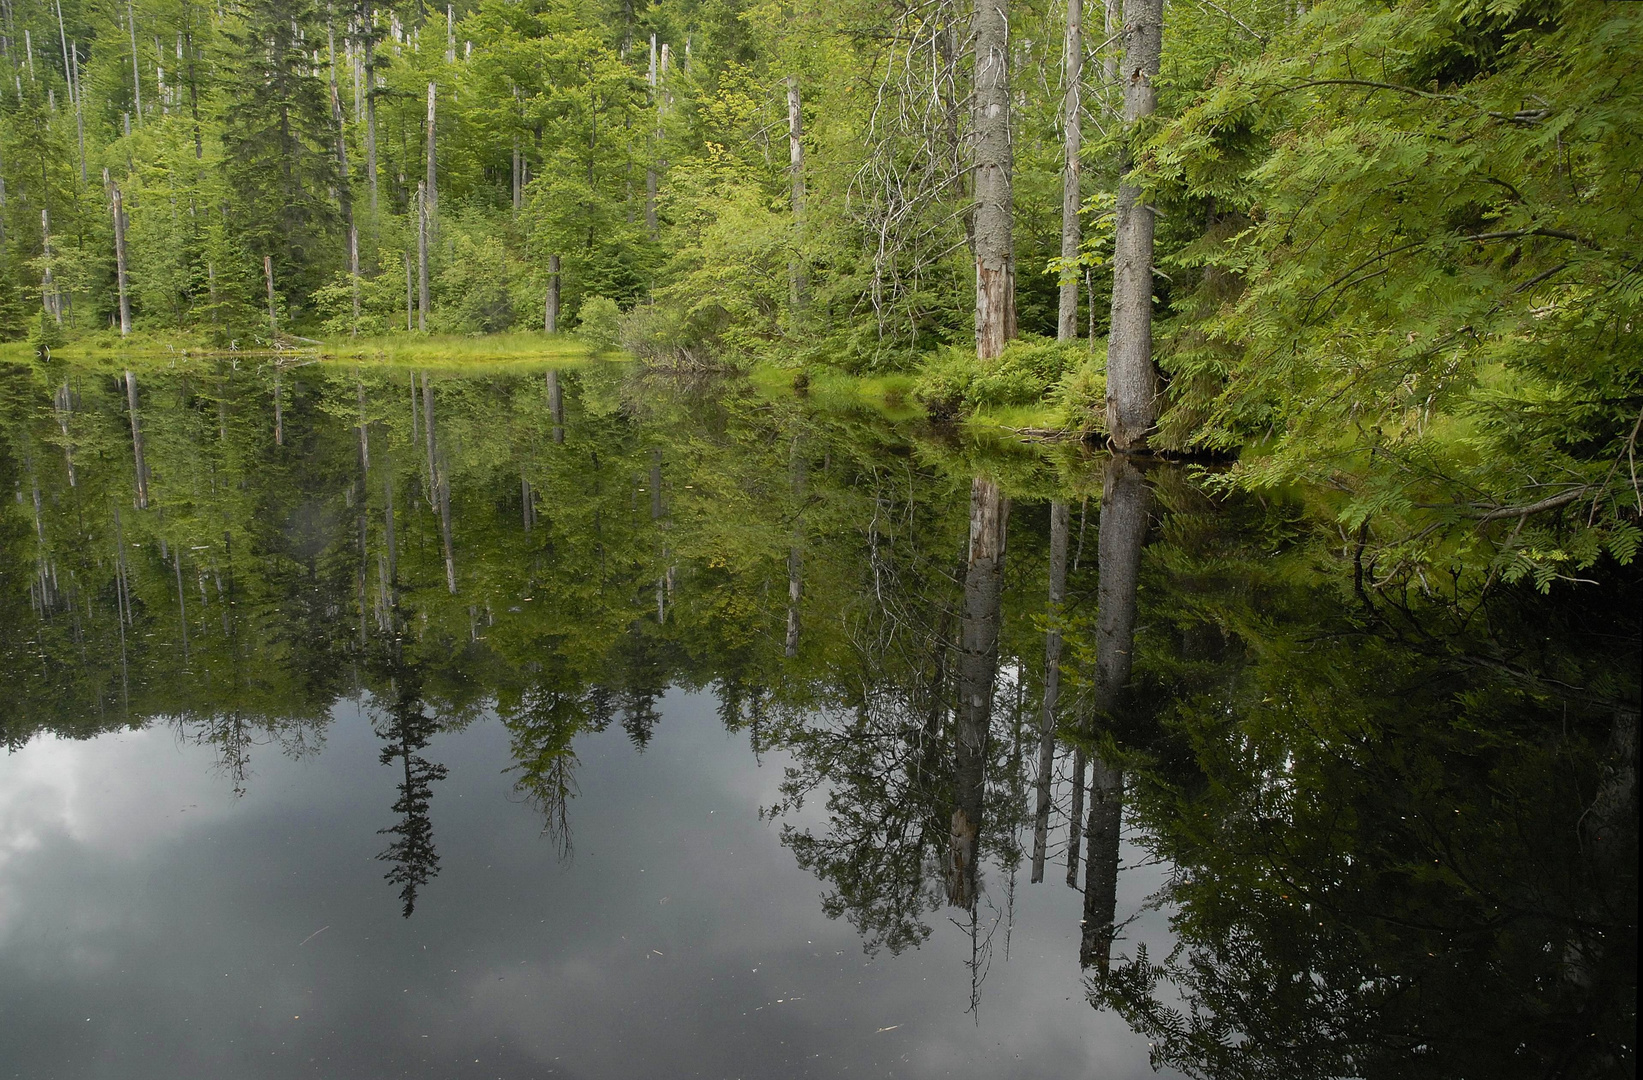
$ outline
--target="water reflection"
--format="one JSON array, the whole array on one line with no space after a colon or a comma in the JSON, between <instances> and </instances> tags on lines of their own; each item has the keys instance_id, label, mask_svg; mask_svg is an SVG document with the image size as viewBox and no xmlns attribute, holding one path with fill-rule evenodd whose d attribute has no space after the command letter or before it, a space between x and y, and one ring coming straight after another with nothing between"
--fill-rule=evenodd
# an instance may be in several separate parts
<instances>
[{"instance_id":1,"label":"water reflection","mask_svg":"<svg viewBox=\"0 0 1643 1080\"><path fill-rule=\"evenodd\" d=\"M3 369L0 468L18 496L0 523L0 654L14 707L1 721L9 748L165 725L213 752L224 788L245 797L286 758L324 757L357 706L395 797L333 827L374 837L401 915L418 925L436 898L466 895L440 868L464 733L500 721L509 783L562 868L574 866L597 819L577 817L584 754L608 732L651 760L678 716L678 692L711 698L719 727L785 771L762 811L829 917L847 921L871 957L907 957L956 923L969 1009L981 1023L988 975L1042 911L1056 911L1078 971L1056 991L1122 1018L1157 1064L1199 1075L1483 1074L1624 1071L1634 1000L1637 645L1635 573L1609 566L1602 591L1549 597L1500 590L1481 603L1461 572L1447 595L1414 578L1353 574L1329 522L1299 500L1211 500L1181 467L968 444L728 384L670 388L609 368L481 375L203 362L165 374L66 367ZM1168 871L1148 902L1123 897L1149 860ZM771 913L723 910L716 917L756 926ZM1041 884L1055 861L1081 897L1056 886ZM588 792L640 806L648 791Z\"/></svg>"}]
</instances>

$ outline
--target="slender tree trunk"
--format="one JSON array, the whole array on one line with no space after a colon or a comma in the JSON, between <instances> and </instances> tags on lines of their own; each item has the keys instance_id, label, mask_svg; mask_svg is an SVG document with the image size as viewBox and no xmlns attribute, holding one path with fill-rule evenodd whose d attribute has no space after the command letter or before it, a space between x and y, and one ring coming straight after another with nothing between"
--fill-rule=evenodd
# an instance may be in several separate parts
<instances>
[{"instance_id":1,"label":"slender tree trunk","mask_svg":"<svg viewBox=\"0 0 1643 1080\"><path fill-rule=\"evenodd\" d=\"M352 291L352 316L351 337L358 337L361 308L361 290L358 235L357 227L349 225L350 272Z\"/></svg>"},{"instance_id":2,"label":"slender tree trunk","mask_svg":"<svg viewBox=\"0 0 1643 1080\"><path fill-rule=\"evenodd\" d=\"M1156 381L1153 367L1151 338L1154 218L1151 208L1143 204L1140 186L1126 179L1120 182L1117 203L1113 286L1108 354L1106 418L1110 439L1119 450L1143 449L1156 420ZM1153 113L1157 104L1153 79L1160 67L1163 0L1124 0L1123 117L1126 130L1132 130L1137 121ZM1127 172L1132 163L1125 153L1120 171Z\"/></svg>"},{"instance_id":3,"label":"slender tree trunk","mask_svg":"<svg viewBox=\"0 0 1643 1080\"><path fill-rule=\"evenodd\" d=\"M271 341L277 341L278 330L277 325L276 304L274 282L272 267L271 256L265 255L264 264L267 299L268 318L270 327Z\"/></svg>"},{"instance_id":4,"label":"slender tree trunk","mask_svg":"<svg viewBox=\"0 0 1643 1080\"><path fill-rule=\"evenodd\" d=\"M274 418L275 422L275 440L277 446L283 446L283 398L281 373L276 360L274 375L273 392Z\"/></svg>"},{"instance_id":5,"label":"slender tree trunk","mask_svg":"<svg viewBox=\"0 0 1643 1080\"><path fill-rule=\"evenodd\" d=\"M104 180L109 189L111 201L115 243L119 320L121 336L129 335L131 321L128 288L126 248L125 238L126 220L123 210L123 200L119 187L111 182L109 171L104 169Z\"/></svg>"},{"instance_id":6,"label":"slender tree trunk","mask_svg":"<svg viewBox=\"0 0 1643 1080\"><path fill-rule=\"evenodd\" d=\"M552 334L557 332L557 323L560 311L561 281L561 257L556 254L549 256L549 278L545 300L545 332Z\"/></svg>"},{"instance_id":7,"label":"slender tree trunk","mask_svg":"<svg viewBox=\"0 0 1643 1080\"><path fill-rule=\"evenodd\" d=\"M438 201L436 171L436 85L431 81L428 86L427 107L426 184L426 211L430 220L429 227L431 234L437 243L437 219Z\"/></svg>"},{"instance_id":8,"label":"slender tree trunk","mask_svg":"<svg viewBox=\"0 0 1643 1080\"><path fill-rule=\"evenodd\" d=\"M804 508L806 500L807 476L806 462L803 455L801 437L795 436L792 444L791 459L792 487L796 505L788 561L788 603L784 655L788 658L796 658L800 644L804 525Z\"/></svg>"},{"instance_id":9,"label":"slender tree trunk","mask_svg":"<svg viewBox=\"0 0 1643 1080\"><path fill-rule=\"evenodd\" d=\"M978 841L982 825L985 764L997 663L1003 574L1009 501L993 482L976 477L972 485L967 565L964 583L964 614L961 626L955 754L954 801L950 839L947 891L950 904L970 909L976 901Z\"/></svg>"},{"instance_id":10,"label":"slender tree trunk","mask_svg":"<svg viewBox=\"0 0 1643 1080\"><path fill-rule=\"evenodd\" d=\"M148 482L149 478L146 462L143 433L139 417L137 384L134 374L129 370L125 370L125 378L130 426L132 431L136 487L136 500L138 509L147 509L149 502Z\"/></svg>"},{"instance_id":11,"label":"slender tree trunk","mask_svg":"<svg viewBox=\"0 0 1643 1080\"><path fill-rule=\"evenodd\" d=\"M414 287L412 261L409 252L403 253L406 284L406 309L407 333L414 331Z\"/></svg>"},{"instance_id":12,"label":"slender tree trunk","mask_svg":"<svg viewBox=\"0 0 1643 1080\"><path fill-rule=\"evenodd\" d=\"M430 303L429 284L430 201L425 183L420 184L417 197L418 229L417 237L418 249L418 309L417 330L426 334Z\"/></svg>"},{"instance_id":13,"label":"slender tree trunk","mask_svg":"<svg viewBox=\"0 0 1643 1080\"><path fill-rule=\"evenodd\" d=\"M512 209L516 215L522 209L523 189L521 163L521 154L518 135L513 137L512 156Z\"/></svg>"},{"instance_id":14,"label":"slender tree trunk","mask_svg":"<svg viewBox=\"0 0 1643 1080\"><path fill-rule=\"evenodd\" d=\"M1051 620L1045 643L1045 678L1040 722L1038 782L1031 881L1037 883L1043 880L1051 802L1051 785L1055 743L1056 711L1058 705L1062 640L1059 620L1065 597L1070 514L1068 503L1055 500L1050 507L1051 534L1048 613Z\"/></svg>"},{"instance_id":15,"label":"slender tree trunk","mask_svg":"<svg viewBox=\"0 0 1643 1080\"><path fill-rule=\"evenodd\" d=\"M1078 273L1074 265L1081 247L1081 226L1079 216L1081 201L1081 122L1083 65L1082 0L1067 0L1067 20L1065 38L1065 95L1063 105L1065 132L1065 155L1063 177L1061 256L1063 262L1058 311L1058 341L1069 341L1077 338Z\"/></svg>"},{"instance_id":16,"label":"slender tree trunk","mask_svg":"<svg viewBox=\"0 0 1643 1080\"><path fill-rule=\"evenodd\" d=\"M41 292L43 306L46 312L52 315L56 323L61 324L62 317L60 296L56 287L52 265L53 259L50 228L49 211L43 208L41 212L42 232L42 249L44 261Z\"/></svg>"},{"instance_id":17,"label":"slender tree trunk","mask_svg":"<svg viewBox=\"0 0 1643 1080\"><path fill-rule=\"evenodd\" d=\"M137 42L136 21L131 0L127 0L127 20L130 33L132 67L133 73L134 109L136 113L138 126L142 126L142 112L140 86L140 72Z\"/></svg>"},{"instance_id":18,"label":"slender tree trunk","mask_svg":"<svg viewBox=\"0 0 1643 1080\"><path fill-rule=\"evenodd\" d=\"M1085 777L1088 770L1088 758L1085 750L1080 745L1074 752L1066 873L1066 885L1071 888L1077 888L1085 798Z\"/></svg>"},{"instance_id":19,"label":"slender tree trunk","mask_svg":"<svg viewBox=\"0 0 1643 1080\"><path fill-rule=\"evenodd\" d=\"M428 457L431 492L440 518L442 546L449 594L453 595L457 592L448 479L439 467L439 456L436 450L436 434L433 389L428 375L425 371L422 375L423 411Z\"/></svg>"},{"instance_id":20,"label":"slender tree trunk","mask_svg":"<svg viewBox=\"0 0 1643 1080\"><path fill-rule=\"evenodd\" d=\"M349 169L345 133L345 116L341 101L336 71L336 60L333 28L328 23L327 30L330 61L329 87L336 142L336 154L340 175L338 189L339 207L351 235L354 224Z\"/></svg>"},{"instance_id":21,"label":"slender tree trunk","mask_svg":"<svg viewBox=\"0 0 1643 1080\"><path fill-rule=\"evenodd\" d=\"M379 176L377 146L375 53L374 48L376 40L373 5L370 0L366 0L362 17L365 89L365 144L367 178L370 191L370 204L374 222L378 207Z\"/></svg>"},{"instance_id":22,"label":"slender tree trunk","mask_svg":"<svg viewBox=\"0 0 1643 1080\"><path fill-rule=\"evenodd\" d=\"M1010 72L1010 44L1008 38L1008 0L977 4L972 26L975 54L972 127L975 195L974 227L976 268L975 329L978 359L986 360L998 356L1016 333L1014 271Z\"/></svg>"},{"instance_id":23,"label":"slender tree trunk","mask_svg":"<svg viewBox=\"0 0 1643 1080\"><path fill-rule=\"evenodd\" d=\"M797 76L790 76L787 81L787 95L791 193L790 197L795 236L789 262L790 304L796 314L807 305L808 282L802 249L806 207L806 181L804 173L804 160L801 97Z\"/></svg>"},{"instance_id":24,"label":"slender tree trunk","mask_svg":"<svg viewBox=\"0 0 1643 1080\"><path fill-rule=\"evenodd\" d=\"M658 64L656 35L652 34L650 38L650 48L648 78L653 107L656 114L656 130L651 149L650 160L647 164L645 180L645 199L644 212L647 234L653 240L657 235L657 223L656 200L658 180L655 156L659 153L661 138L661 106L658 94Z\"/></svg>"}]
</instances>

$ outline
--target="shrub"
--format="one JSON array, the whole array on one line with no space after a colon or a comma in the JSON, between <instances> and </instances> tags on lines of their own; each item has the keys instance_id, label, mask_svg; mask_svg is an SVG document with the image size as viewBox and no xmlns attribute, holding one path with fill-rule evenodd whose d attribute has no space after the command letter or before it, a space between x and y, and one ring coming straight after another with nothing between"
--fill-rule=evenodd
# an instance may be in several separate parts
<instances>
[{"instance_id":1,"label":"shrub","mask_svg":"<svg viewBox=\"0 0 1643 1080\"><path fill-rule=\"evenodd\" d=\"M621 316L615 300L600 296L591 296L584 301L578 313L578 326L576 332L582 341L596 352L612 349L618 345L621 325Z\"/></svg>"},{"instance_id":2,"label":"shrub","mask_svg":"<svg viewBox=\"0 0 1643 1080\"><path fill-rule=\"evenodd\" d=\"M50 349L61 347L67 341L63 328L47 311L41 310L29 332L29 342L38 356L45 357Z\"/></svg>"},{"instance_id":3,"label":"shrub","mask_svg":"<svg viewBox=\"0 0 1643 1080\"><path fill-rule=\"evenodd\" d=\"M1000 356L988 362L977 361L966 348L947 346L927 358L921 368L913 394L933 418L947 418L989 406L1029 405L1043 400L1070 374L1089 361L1086 343L1060 343L1037 336L1011 341Z\"/></svg>"}]
</instances>

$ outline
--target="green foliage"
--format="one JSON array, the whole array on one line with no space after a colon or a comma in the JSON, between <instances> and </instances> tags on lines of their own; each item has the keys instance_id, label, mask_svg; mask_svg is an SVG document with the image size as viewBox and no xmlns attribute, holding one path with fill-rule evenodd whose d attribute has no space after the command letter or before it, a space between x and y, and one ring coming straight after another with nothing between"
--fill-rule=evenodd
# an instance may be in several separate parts
<instances>
[{"instance_id":1,"label":"green foliage","mask_svg":"<svg viewBox=\"0 0 1643 1080\"><path fill-rule=\"evenodd\" d=\"M615 301L607 297L591 296L583 302L578 314L577 336L592 349L597 352L616 348L620 342L622 323L621 314Z\"/></svg>"},{"instance_id":2,"label":"green foliage","mask_svg":"<svg viewBox=\"0 0 1643 1080\"><path fill-rule=\"evenodd\" d=\"M1088 360L1087 347L1079 342L1060 343L1048 338L1024 337L1010 342L1000 356L988 361L977 361L972 352L956 347L945 348L927 358L921 369L913 394L933 417L950 418L962 412L990 406L1024 405L1042 400L1067 377L1081 370ZM1082 393L1087 388L1093 373L1080 377L1076 383Z\"/></svg>"},{"instance_id":3,"label":"green foliage","mask_svg":"<svg viewBox=\"0 0 1643 1080\"><path fill-rule=\"evenodd\" d=\"M30 327L28 338L29 343L38 356L44 357L48 355L50 350L59 348L66 342L67 338L62 325L48 312L41 310L37 314Z\"/></svg>"}]
</instances>

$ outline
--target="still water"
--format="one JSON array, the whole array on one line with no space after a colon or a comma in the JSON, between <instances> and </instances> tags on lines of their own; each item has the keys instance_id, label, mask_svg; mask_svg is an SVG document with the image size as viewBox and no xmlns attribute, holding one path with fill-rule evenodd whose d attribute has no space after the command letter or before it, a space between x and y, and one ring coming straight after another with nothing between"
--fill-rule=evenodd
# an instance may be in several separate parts
<instances>
[{"instance_id":1,"label":"still water","mask_svg":"<svg viewBox=\"0 0 1643 1080\"><path fill-rule=\"evenodd\" d=\"M84 366L0 369L0 472L16 495L0 520L0 734L0 1074L27 1077L1490 1076L1635 1074L1637 575L1603 566L1601 587L1545 595L1401 571L1345 540L1317 492L1249 499L1207 494L1202 473L1060 449L976 443L848 406L725 383L658 382L618 365L468 372L274 366L246 359L155 370Z\"/></svg>"}]
</instances>

